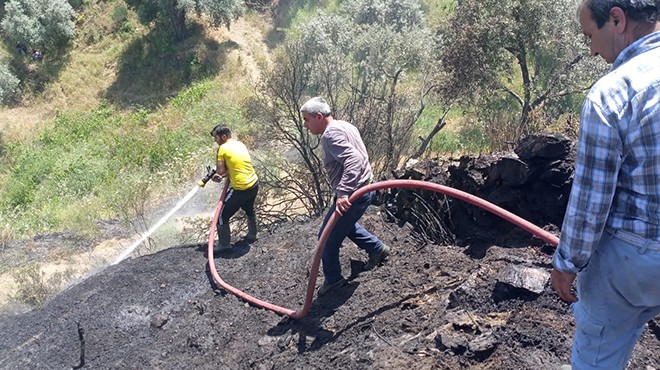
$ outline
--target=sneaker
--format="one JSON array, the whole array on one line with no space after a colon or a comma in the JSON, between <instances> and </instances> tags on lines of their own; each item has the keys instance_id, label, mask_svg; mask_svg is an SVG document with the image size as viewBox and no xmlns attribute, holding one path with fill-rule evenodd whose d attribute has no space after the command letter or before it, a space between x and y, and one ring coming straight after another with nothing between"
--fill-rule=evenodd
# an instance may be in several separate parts
<instances>
[{"instance_id":1,"label":"sneaker","mask_svg":"<svg viewBox=\"0 0 660 370\"><path fill-rule=\"evenodd\" d=\"M247 234L243 239L244 241L248 243L252 243L258 240L256 235L251 235Z\"/></svg>"},{"instance_id":2,"label":"sneaker","mask_svg":"<svg viewBox=\"0 0 660 370\"><path fill-rule=\"evenodd\" d=\"M340 280L334 283L330 284L325 283L318 289L317 293L319 297L325 295L331 291L342 287L346 285L347 281L343 278L340 279Z\"/></svg>"},{"instance_id":3,"label":"sneaker","mask_svg":"<svg viewBox=\"0 0 660 370\"><path fill-rule=\"evenodd\" d=\"M374 268L385 260L386 260L390 253L390 249L388 245L383 245L382 249L370 255L369 258L368 262L365 264L364 269L366 270L370 270Z\"/></svg>"}]
</instances>

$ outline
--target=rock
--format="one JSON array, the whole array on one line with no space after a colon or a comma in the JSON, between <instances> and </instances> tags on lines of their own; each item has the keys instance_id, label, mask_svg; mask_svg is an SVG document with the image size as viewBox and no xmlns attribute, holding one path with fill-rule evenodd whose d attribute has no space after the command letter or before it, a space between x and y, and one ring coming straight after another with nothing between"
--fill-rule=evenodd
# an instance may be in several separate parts
<instances>
[{"instance_id":1,"label":"rock","mask_svg":"<svg viewBox=\"0 0 660 370\"><path fill-rule=\"evenodd\" d=\"M468 343L468 350L472 353L474 357L478 357L482 361L493 353L499 343L499 342L492 332L487 332L480 335Z\"/></svg>"},{"instance_id":2,"label":"rock","mask_svg":"<svg viewBox=\"0 0 660 370\"><path fill-rule=\"evenodd\" d=\"M436 346L441 350L449 350L455 355L461 355L466 352L469 344L469 340L465 334L457 333L447 329L443 328L438 331L438 334L435 338Z\"/></svg>"},{"instance_id":3,"label":"rock","mask_svg":"<svg viewBox=\"0 0 660 370\"><path fill-rule=\"evenodd\" d=\"M153 327L160 328L166 324L169 320L169 319L168 315L162 314L155 314L150 317L150 325Z\"/></svg>"},{"instance_id":4,"label":"rock","mask_svg":"<svg viewBox=\"0 0 660 370\"><path fill-rule=\"evenodd\" d=\"M545 285L551 275L545 270L514 265L510 265L498 274L497 280L501 282L509 285L515 288L519 288L527 290L537 294L543 292Z\"/></svg>"}]
</instances>

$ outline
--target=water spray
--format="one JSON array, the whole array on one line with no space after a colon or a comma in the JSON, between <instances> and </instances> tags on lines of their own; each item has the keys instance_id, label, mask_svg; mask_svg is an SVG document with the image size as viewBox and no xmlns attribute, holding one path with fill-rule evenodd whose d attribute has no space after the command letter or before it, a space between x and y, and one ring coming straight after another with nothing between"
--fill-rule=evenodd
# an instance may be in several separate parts
<instances>
[{"instance_id":1,"label":"water spray","mask_svg":"<svg viewBox=\"0 0 660 370\"><path fill-rule=\"evenodd\" d=\"M164 216L156 223L138 240L121 253L111 265L116 265L129 255L141 244L145 241L159 228L178 210L192 198L200 188L203 188L206 184L215 175L216 171L209 166L207 166L207 173L189 193L185 196Z\"/></svg>"}]
</instances>

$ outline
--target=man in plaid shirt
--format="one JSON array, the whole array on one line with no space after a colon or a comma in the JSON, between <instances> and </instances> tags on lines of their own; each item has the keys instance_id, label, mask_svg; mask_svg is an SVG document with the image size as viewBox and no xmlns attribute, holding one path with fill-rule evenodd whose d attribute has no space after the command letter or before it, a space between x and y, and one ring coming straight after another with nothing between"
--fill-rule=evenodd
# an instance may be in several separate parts
<instances>
[{"instance_id":1,"label":"man in plaid shirt","mask_svg":"<svg viewBox=\"0 0 660 370\"><path fill-rule=\"evenodd\" d=\"M576 323L576 332L572 350L571 362L574 369L624 369L646 324L660 312L660 24L659 20L660 0L583 0L580 8L579 19L583 32L591 42L591 53L612 64L610 71L592 87L583 105L574 181L558 247L553 258L552 286L561 298L571 303ZM577 275L577 298L570 290Z\"/></svg>"}]
</instances>

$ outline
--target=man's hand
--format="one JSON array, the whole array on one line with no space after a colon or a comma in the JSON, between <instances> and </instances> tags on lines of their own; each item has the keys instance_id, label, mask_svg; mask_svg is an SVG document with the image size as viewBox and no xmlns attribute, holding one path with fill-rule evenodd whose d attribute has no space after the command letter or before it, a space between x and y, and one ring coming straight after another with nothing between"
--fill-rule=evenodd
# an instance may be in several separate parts
<instances>
[{"instance_id":1,"label":"man's hand","mask_svg":"<svg viewBox=\"0 0 660 370\"><path fill-rule=\"evenodd\" d=\"M336 207L336 211L339 215L343 215L343 213L347 211L351 206L348 196L345 196L337 198L335 205Z\"/></svg>"},{"instance_id":2,"label":"man's hand","mask_svg":"<svg viewBox=\"0 0 660 370\"><path fill-rule=\"evenodd\" d=\"M551 273L551 282L552 286L559 296L564 300L571 303L578 301L577 297L571 292L572 285L576 277L575 273L562 272L554 268Z\"/></svg>"}]
</instances>

